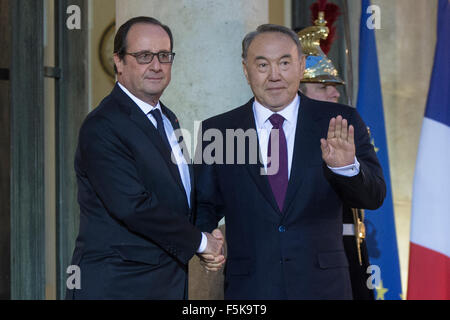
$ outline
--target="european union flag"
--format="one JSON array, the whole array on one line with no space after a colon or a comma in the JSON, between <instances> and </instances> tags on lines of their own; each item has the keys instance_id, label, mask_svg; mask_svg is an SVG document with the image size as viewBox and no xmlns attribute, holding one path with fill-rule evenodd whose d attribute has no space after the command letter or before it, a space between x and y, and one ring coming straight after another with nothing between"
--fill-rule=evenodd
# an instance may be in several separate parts
<instances>
[{"instance_id":1,"label":"european union flag","mask_svg":"<svg viewBox=\"0 0 450 320\"><path fill-rule=\"evenodd\" d=\"M382 207L374 211L366 210L366 241L371 265L379 266L381 273L381 280L375 295L375 299L398 300L402 298L402 292L394 215L388 154L383 107L375 36L375 32L366 24L372 14L365 13L370 5L370 0L362 0L362 10L360 26L359 71L359 87L357 103L357 109L369 128L372 140L379 160L383 169L387 190L386 198Z\"/></svg>"}]
</instances>

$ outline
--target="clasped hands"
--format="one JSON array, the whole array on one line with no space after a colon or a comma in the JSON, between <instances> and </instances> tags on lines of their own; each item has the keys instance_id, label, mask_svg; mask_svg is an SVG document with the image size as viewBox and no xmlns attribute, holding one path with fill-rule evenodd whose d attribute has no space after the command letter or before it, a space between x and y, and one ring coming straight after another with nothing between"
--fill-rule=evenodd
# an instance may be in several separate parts
<instances>
[{"instance_id":1,"label":"clasped hands","mask_svg":"<svg viewBox=\"0 0 450 320\"><path fill-rule=\"evenodd\" d=\"M220 270L222 266L225 262L224 249L224 238L221 231L218 229L214 229L211 234L209 233L205 233L207 240L207 246L204 252L198 255L200 259L200 264L208 271L216 271Z\"/></svg>"},{"instance_id":2,"label":"clasped hands","mask_svg":"<svg viewBox=\"0 0 450 320\"><path fill-rule=\"evenodd\" d=\"M330 121L327 135L327 139L321 139L322 158L329 167L335 168L342 167L353 164L355 159L354 126L348 125L348 121L339 115L335 118L333 117Z\"/></svg>"}]
</instances>

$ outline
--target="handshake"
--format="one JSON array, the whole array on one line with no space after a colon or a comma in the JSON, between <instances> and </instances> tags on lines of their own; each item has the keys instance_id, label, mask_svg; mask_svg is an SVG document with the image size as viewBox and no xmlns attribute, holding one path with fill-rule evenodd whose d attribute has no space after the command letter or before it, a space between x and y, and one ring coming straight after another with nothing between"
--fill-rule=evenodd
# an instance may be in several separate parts
<instances>
[{"instance_id":1,"label":"handshake","mask_svg":"<svg viewBox=\"0 0 450 320\"><path fill-rule=\"evenodd\" d=\"M224 238L221 231L218 229L214 229L211 234L205 232L207 239L207 244L206 248L204 252L198 255L200 259L200 264L208 271L218 271L222 267L225 262L224 249L223 244L224 246Z\"/></svg>"}]
</instances>

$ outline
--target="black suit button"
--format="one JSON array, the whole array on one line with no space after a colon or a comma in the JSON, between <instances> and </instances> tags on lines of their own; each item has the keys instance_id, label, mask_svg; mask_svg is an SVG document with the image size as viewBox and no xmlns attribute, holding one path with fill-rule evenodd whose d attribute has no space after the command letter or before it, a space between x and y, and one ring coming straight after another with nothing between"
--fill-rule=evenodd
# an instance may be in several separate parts
<instances>
[{"instance_id":1,"label":"black suit button","mask_svg":"<svg viewBox=\"0 0 450 320\"><path fill-rule=\"evenodd\" d=\"M287 231L286 230L285 226L279 226L278 231L279 229L279 232L283 233L283 232Z\"/></svg>"}]
</instances>

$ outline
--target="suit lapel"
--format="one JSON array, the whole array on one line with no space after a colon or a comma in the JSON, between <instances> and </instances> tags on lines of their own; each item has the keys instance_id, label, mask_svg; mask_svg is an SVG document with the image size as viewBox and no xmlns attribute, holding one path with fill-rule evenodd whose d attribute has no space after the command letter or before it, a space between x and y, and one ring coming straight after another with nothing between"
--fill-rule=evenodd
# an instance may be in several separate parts
<instances>
[{"instance_id":1,"label":"suit lapel","mask_svg":"<svg viewBox=\"0 0 450 320\"><path fill-rule=\"evenodd\" d=\"M194 177L192 162L189 153L188 149L185 143L184 138L180 129L180 124L178 119L173 112L172 112L160 102L161 107L163 112L170 121L174 130L175 135L183 155L188 166L189 174L191 185L191 189L190 196L191 204L193 203ZM184 191L184 187L182 184L181 178L179 179ZM179 172L177 167L178 176L179 176Z\"/></svg>"},{"instance_id":2,"label":"suit lapel","mask_svg":"<svg viewBox=\"0 0 450 320\"><path fill-rule=\"evenodd\" d=\"M120 88L117 84L114 89L112 93L115 98L120 102L122 106L126 107L129 113L130 119L144 132L151 142L158 150L160 154L161 154L173 177L183 192L185 192L178 169L177 165L172 162L171 156L171 152L165 145L156 128L152 124L146 115L142 111Z\"/></svg>"},{"instance_id":3,"label":"suit lapel","mask_svg":"<svg viewBox=\"0 0 450 320\"><path fill-rule=\"evenodd\" d=\"M251 150L246 145L246 154L247 158L245 164L245 166L260 191L273 208L278 214L281 214L277 204L268 180L267 175L263 174L265 171L263 164L258 161L256 164L249 163L249 153ZM241 128L245 131L250 130L248 129L254 130L255 134L257 134L256 127L253 110L253 103L254 99L251 99L245 106L245 112L243 112L244 116L240 118L240 124L237 128ZM257 148L258 160L261 159L260 154L259 139L257 135Z\"/></svg>"},{"instance_id":4,"label":"suit lapel","mask_svg":"<svg viewBox=\"0 0 450 320\"><path fill-rule=\"evenodd\" d=\"M311 151L315 146L320 144L318 137L320 136L319 127L317 124L312 112L313 111L309 104L309 99L299 93L300 97L300 108L298 114L297 122L293 155L289 182L283 209L283 216L285 216L294 202L296 195L303 186L306 171L311 164L310 160L313 155Z\"/></svg>"}]
</instances>

